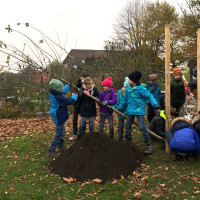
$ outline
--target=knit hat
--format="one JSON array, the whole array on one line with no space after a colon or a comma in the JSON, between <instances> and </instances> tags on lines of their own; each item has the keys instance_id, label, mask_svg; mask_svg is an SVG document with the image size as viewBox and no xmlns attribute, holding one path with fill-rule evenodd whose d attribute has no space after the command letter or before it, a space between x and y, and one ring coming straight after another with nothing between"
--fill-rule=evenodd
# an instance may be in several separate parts
<instances>
[{"instance_id":1,"label":"knit hat","mask_svg":"<svg viewBox=\"0 0 200 200\"><path fill-rule=\"evenodd\" d=\"M156 74L152 74L149 76L149 80L152 81L157 80L157 75Z\"/></svg>"},{"instance_id":2,"label":"knit hat","mask_svg":"<svg viewBox=\"0 0 200 200\"><path fill-rule=\"evenodd\" d=\"M175 75L179 73L182 74L181 70L178 68L173 68L173 75L175 78Z\"/></svg>"},{"instance_id":3,"label":"knit hat","mask_svg":"<svg viewBox=\"0 0 200 200\"><path fill-rule=\"evenodd\" d=\"M111 88L112 86L112 81L111 77L107 77L102 83L102 86L106 86Z\"/></svg>"},{"instance_id":4,"label":"knit hat","mask_svg":"<svg viewBox=\"0 0 200 200\"><path fill-rule=\"evenodd\" d=\"M125 76L124 87L126 87L130 84L128 82L129 78L127 77L126 77Z\"/></svg>"},{"instance_id":5,"label":"knit hat","mask_svg":"<svg viewBox=\"0 0 200 200\"><path fill-rule=\"evenodd\" d=\"M135 71L131 73L128 75L128 78L135 83L138 83L142 76L142 73L139 71Z\"/></svg>"},{"instance_id":6,"label":"knit hat","mask_svg":"<svg viewBox=\"0 0 200 200\"><path fill-rule=\"evenodd\" d=\"M60 81L56 79L51 79L50 83L49 84L50 88L54 89L52 90L60 91L64 86L64 84Z\"/></svg>"}]
</instances>

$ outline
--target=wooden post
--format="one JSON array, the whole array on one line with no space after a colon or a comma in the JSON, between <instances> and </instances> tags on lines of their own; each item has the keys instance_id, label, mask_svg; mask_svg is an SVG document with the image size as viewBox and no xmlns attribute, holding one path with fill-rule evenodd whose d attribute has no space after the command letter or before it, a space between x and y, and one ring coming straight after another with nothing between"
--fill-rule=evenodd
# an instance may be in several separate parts
<instances>
[{"instance_id":1,"label":"wooden post","mask_svg":"<svg viewBox=\"0 0 200 200\"><path fill-rule=\"evenodd\" d=\"M199 112L200 110L200 28L198 28L197 35L197 108Z\"/></svg>"},{"instance_id":2,"label":"wooden post","mask_svg":"<svg viewBox=\"0 0 200 200\"><path fill-rule=\"evenodd\" d=\"M165 127L166 131L170 129L170 106L171 108L170 101L170 26L168 23L165 27L165 112L166 118ZM165 139L165 149L166 153L170 153L170 149L169 145Z\"/></svg>"}]
</instances>

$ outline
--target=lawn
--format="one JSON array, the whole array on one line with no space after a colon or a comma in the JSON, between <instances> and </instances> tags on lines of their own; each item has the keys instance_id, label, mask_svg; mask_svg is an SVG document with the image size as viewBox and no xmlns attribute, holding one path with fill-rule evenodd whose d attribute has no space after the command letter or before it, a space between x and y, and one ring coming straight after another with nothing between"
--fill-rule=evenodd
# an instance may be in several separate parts
<instances>
[{"instance_id":1,"label":"lawn","mask_svg":"<svg viewBox=\"0 0 200 200\"><path fill-rule=\"evenodd\" d=\"M54 133L54 126L49 118L40 120L36 119L28 120L21 120L1 120L0 140L0 161L1 165L0 176L0 199L4 200L9 199L34 199L43 200L48 199L52 200L77 199L107 199L111 200L122 199L194 199L200 199L200 162L198 158L193 162L187 162L186 160L172 161L169 155L165 153L163 144L158 141L152 141L155 147L155 151L151 156L147 156L140 169L136 170L126 180L122 175L120 180L111 180L105 183L100 184L91 182L90 181L82 183L65 181L57 175L52 173L49 168L49 163L53 160L47 157L47 151ZM133 132L133 142L140 150L144 151L144 143L141 133L135 128ZM68 142L70 127L67 127L66 143L67 147L74 144Z\"/></svg>"}]
</instances>

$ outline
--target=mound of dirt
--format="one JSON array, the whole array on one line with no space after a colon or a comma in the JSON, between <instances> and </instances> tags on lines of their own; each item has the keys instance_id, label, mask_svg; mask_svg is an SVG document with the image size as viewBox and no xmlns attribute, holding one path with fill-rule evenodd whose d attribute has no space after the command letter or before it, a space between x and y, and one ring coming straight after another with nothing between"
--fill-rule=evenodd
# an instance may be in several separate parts
<instances>
[{"instance_id":1,"label":"mound of dirt","mask_svg":"<svg viewBox=\"0 0 200 200\"><path fill-rule=\"evenodd\" d=\"M104 181L111 179L120 179L121 175L125 177L132 174L133 171L138 167L139 167L144 158L144 154L140 152L133 147L126 144L123 144L113 139L102 133L90 133L85 135L66 151L50 163L53 172L63 177L69 177L76 178L77 181L85 181L93 179L98 178Z\"/></svg>"}]
</instances>

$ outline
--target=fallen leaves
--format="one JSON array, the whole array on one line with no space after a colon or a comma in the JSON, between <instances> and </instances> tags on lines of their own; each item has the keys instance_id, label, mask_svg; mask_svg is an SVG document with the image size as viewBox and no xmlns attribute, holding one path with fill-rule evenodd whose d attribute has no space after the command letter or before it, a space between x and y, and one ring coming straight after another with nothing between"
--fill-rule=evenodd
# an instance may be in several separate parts
<instances>
[{"instance_id":1,"label":"fallen leaves","mask_svg":"<svg viewBox=\"0 0 200 200\"><path fill-rule=\"evenodd\" d=\"M142 196L141 193L137 192L132 195L137 199L141 199Z\"/></svg>"},{"instance_id":2,"label":"fallen leaves","mask_svg":"<svg viewBox=\"0 0 200 200\"><path fill-rule=\"evenodd\" d=\"M34 131L37 134L45 134L48 132L55 130L55 126L51 118L45 117L37 118L39 117L35 117L33 118L21 118L13 120L11 119L1 119L0 122L1 131L0 134L0 140L3 140L10 137L14 136L15 132L16 133L20 135L32 135ZM15 137L16 139L19 137ZM8 147L9 146L5 147L8 148Z\"/></svg>"},{"instance_id":3,"label":"fallen leaves","mask_svg":"<svg viewBox=\"0 0 200 200\"><path fill-rule=\"evenodd\" d=\"M69 183L73 182L75 180L71 177L67 178L63 177L63 180Z\"/></svg>"},{"instance_id":4,"label":"fallen leaves","mask_svg":"<svg viewBox=\"0 0 200 200\"><path fill-rule=\"evenodd\" d=\"M101 183L103 181L101 179L97 178L96 179L92 179L92 182L97 183Z\"/></svg>"}]
</instances>

